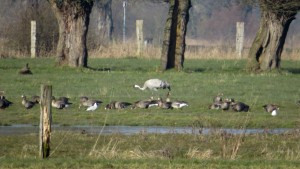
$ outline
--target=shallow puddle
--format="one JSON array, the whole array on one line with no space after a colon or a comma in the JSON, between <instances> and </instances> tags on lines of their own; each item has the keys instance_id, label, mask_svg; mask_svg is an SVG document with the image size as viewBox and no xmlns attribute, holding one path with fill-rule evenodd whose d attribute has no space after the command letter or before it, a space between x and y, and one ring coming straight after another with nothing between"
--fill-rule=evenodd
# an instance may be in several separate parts
<instances>
[{"instance_id":1,"label":"shallow puddle","mask_svg":"<svg viewBox=\"0 0 300 169\"><path fill-rule=\"evenodd\" d=\"M279 134L290 131L292 131L295 129L286 129L282 128L278 129L239 129L217 128L204 128L182 127L175 127L153 126L66 126L52 125L52 131L70 131L89 134L122 134L127 135L144 133L155 134L208 134L225 132L231 134L256 134L260 133L275 134ZM39 126L35 126L26 124L15 124L17 125L5 126L0 126L0 135L15 135L35 133L38 134L39 132Z\"/></svg>"}]
</instances>

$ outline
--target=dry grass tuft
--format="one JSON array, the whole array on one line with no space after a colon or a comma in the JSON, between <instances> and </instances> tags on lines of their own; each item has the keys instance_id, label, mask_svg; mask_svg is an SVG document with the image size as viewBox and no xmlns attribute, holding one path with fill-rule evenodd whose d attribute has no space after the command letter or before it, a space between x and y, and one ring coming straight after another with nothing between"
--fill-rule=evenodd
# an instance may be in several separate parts
<instances>
[{"instance_id":1,"label":"dry grass tuft","mask_svg":"<svg viewBox=\"0 0 300 169\"><path fill-rule=\"evenodd\" d=\"M199 148L195 147L191 148L190 147L187 153L186 152L186 157L188 158L203 159L211 159L213 154L213 150L209 149L201 151Z\"/></svg>"}]
</instances>

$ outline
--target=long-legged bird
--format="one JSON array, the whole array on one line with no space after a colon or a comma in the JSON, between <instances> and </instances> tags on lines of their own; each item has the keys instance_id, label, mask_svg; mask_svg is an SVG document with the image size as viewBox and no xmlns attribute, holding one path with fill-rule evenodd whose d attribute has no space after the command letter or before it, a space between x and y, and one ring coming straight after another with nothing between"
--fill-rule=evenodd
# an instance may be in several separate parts
<instances>
[{"instance_id":1,"label":"long-legged bird","mask_svg":"<svg viewBox=\"0 0 300 169\"><path fill-rule=\"evenodd\" d=\"M169 89L170 92L171 89L170 84L166 81L158 79L150 79L146 81L145 81L143 85L143 87L142 87L138 85L134 85L134 87L140 89L140 90L144 90L148 88L148 89L152 90L157 91L157 89Z\"/></svg>"}]
</instances>

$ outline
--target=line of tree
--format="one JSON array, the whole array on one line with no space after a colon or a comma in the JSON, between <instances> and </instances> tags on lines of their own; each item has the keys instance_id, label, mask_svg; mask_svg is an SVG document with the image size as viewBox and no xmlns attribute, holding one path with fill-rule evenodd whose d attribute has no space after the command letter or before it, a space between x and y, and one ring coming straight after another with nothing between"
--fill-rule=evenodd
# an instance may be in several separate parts
<instances>
[{"instance_id":1,"label":"line of tree","mask_svg":"<svg viewBox=\"0 0 300 169\"><path fill-rule=\"evenodd\" d=\"M258 1L261 11L261 17L260 26L249 52L247 68L250 71L262 71L280 68L281 55L290 23L294 20L296 15L300 8L300 2L297 0L260 0ZM89 17L95 0L78 0L74 1L70 0L47 0L51 5L59 24L59 40L57 50L58 64L67 64L74 67L87 67L87 59L88 57L86 43L86 38L89 22ZM161 70L166 70L175 68L179 71L183 69L184 62L185 42L186 29L189 19L189 10L191 6L191 0L169 0L169 10L164 32L164 38L162 46L161 61ZM111 13L110 8L102 8L107 11L103 14ZM113 28L109 27L109 31Z\"/></svg>"}]
</instances>

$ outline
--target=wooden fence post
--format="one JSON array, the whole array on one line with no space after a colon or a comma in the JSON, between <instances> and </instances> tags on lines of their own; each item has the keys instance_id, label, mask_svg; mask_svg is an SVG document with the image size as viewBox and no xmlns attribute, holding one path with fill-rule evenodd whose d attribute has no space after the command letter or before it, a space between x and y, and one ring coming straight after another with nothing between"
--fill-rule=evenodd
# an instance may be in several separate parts
<instances>
[{"instance_id":1,"label":"wooden fence post","mask_svg":"<svg viewBox=\"0 0 300 169\"><path fill-rule=\"evenodd\" d=\"M236 25L236 52L239 58L243 57L242 56L243 47L244 39L244 22L237 22Z\"/></svg>"},{"instance_id":2,"label":"wooden fence post","mask_svg":"<svg viewBox=\"0 0 300 169\"><path fill-rule=\"evenodd\" d=\"M43 158L47 158L50 154L50 143L51 129L52 117L51 106L52 90L52 86L50 85L43 85L41 86L41 90L40 113L40 118L39 145L40 157Z\"/></svg>"},{"instance_id":3,"label":"wooden fence post","mask_svg":"<svg viewBox=\"0 0 300 169\"><path fill-rule=\"evenodd\" d=\"M136 20L136 28L137 44L137 55L140 56L141 56L143 48L143 20Z\"/></svg>"},{"instance_id":4,"label":"wooden fence post","mask_svg":"<svg viewBox=\"0 0 300 169\"><path fill-rule=\"evenodd\" d=\"M36 21L31 21L31 58L35 58L36 56Z\"/></svg>"}]
</instances>

